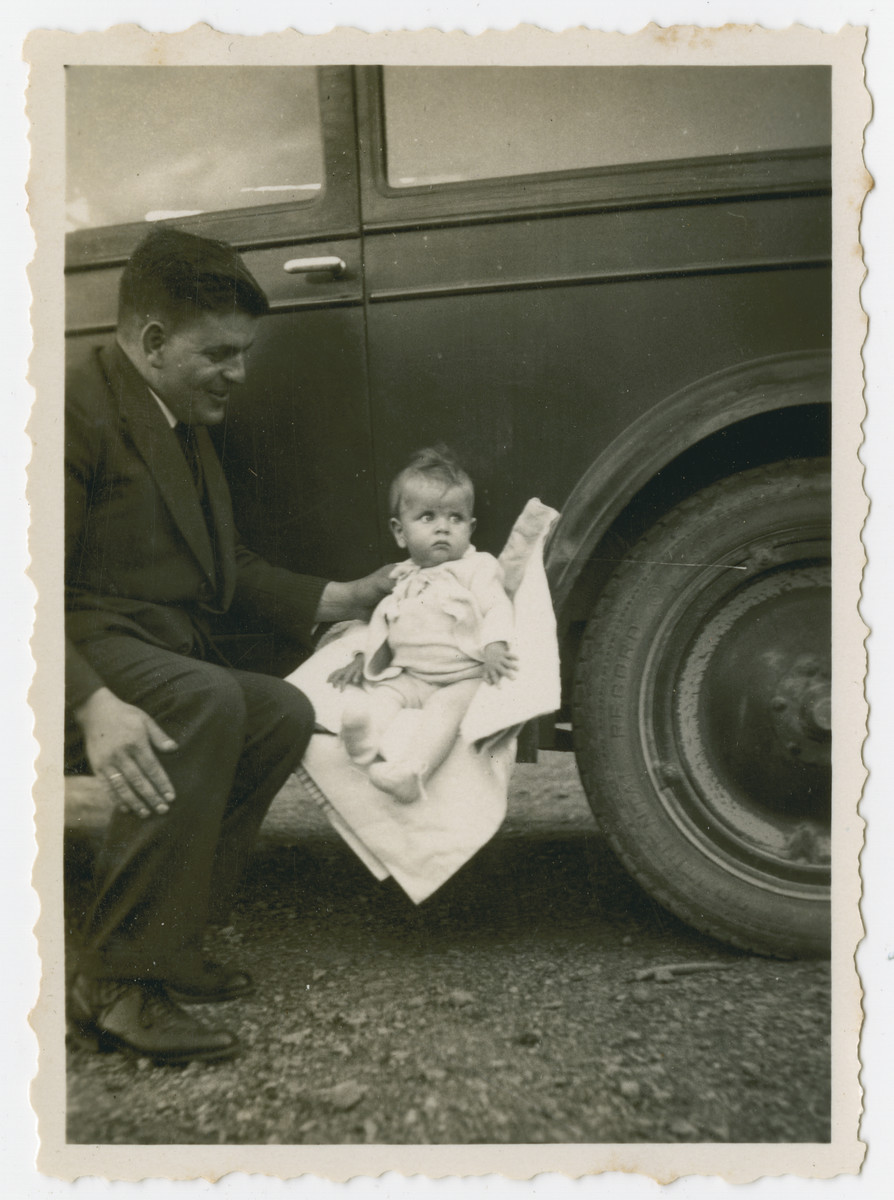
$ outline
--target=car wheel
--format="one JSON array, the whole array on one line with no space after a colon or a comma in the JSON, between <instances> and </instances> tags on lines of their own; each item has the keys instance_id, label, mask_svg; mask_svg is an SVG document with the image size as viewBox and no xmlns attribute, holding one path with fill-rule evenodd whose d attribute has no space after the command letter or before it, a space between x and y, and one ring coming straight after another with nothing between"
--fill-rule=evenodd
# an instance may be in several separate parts
<instances>
[{"instance_id":1,"label":"car wheel","mask_svg":"<svg viewBox=\"0 0 894 1200\"><path fill-rule=\"evenodd\" d=\"M614 851L647 892L686 922L733 945L782 956L826 953L830 941L831 671L830 486L829 460L796 460L747 471L714 484L678 505L625 554L595 605L581 645L572 697L576 757L587 794Z\"/></svg>"}]
</instances>

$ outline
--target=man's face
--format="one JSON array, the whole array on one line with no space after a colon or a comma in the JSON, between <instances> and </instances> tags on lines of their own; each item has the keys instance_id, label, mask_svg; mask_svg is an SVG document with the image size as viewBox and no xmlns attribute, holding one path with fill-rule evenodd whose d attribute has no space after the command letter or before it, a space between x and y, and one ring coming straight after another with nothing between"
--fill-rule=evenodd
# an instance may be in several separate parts
<instances>
[{"instance_id":1,"label":"man's face","mask_svg":"<svg viewBox=\"0 0 894 1200\"><path fill-rule=\"evenodd\" d=\"M391 527L398 545L407 549L414 562L422 568L460 559L469 547L475 522L472 512L472 499L467 490L460 486L446 488L438 482L422 479L414 479L407 482L401 500L399 517L391 518Z\"/></svg>"},{"instance_id":2,"label":"man's face","mask_svg":"<svg viewBox=\"0 0 894 1200\"><path fill-rule=\"evenodd\" d=\"M179 421L196 425L214 425L224 420L231 389L244 381L247 353L254 340L258 319L242 312L204 312L192 320L169 330L157 321L144 330L145 355L149 366L147 382Z\"/></svg>"}]
</instances>

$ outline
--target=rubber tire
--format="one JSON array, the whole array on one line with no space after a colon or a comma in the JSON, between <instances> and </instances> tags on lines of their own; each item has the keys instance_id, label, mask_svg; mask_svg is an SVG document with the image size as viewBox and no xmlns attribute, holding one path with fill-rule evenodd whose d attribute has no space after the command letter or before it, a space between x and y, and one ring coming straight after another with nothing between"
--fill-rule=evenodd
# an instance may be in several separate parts
<instances>
[{"instance_id":1,"label":"rubber tire","mask_svg":"<svg viewBox=\"0 0 894 1200\"><path fill-rule=\"evenodd\" d=\"M829 522L830 478L828 459L781 462L732 476L685 500L648 531L624 557L595 604L583 638L576 667L572 701L573 730L578 767L590 804L615 854L648 894L689 925L737 947L780 957L813 957L828 954L831 932L829 888L813 887L803 896L780 895L746 880L701 851L669 816L647 761L640 712L649 713L649 704L643 702L643 682L659 631L675 595L675 575L658 564L721 561L752 531L764 529L770 537L775 522L803 521L805 527Z\"/></svg>"}]
</instances>

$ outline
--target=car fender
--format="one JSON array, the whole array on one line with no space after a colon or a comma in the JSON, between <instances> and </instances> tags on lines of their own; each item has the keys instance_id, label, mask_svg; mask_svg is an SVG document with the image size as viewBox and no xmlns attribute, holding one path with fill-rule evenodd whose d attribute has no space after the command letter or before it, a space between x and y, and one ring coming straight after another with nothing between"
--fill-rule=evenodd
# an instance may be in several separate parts
<instances>
[{"instance_id":1,"label":"car fender","mask_svg":"<svg viewBox=\"0 0 894 1200\"><path fill-rule=\"evenodd\" d=\"M617 517L651 479L680 455L712 435L747 419L797 406L829 404L831 389L831 355L825 351L783 354L752 361L703 377L666 398L639 417L599 455L575 486L550 537L545 559L555 609L560 621L578 576Z\"/></svg>"}]
</instances>

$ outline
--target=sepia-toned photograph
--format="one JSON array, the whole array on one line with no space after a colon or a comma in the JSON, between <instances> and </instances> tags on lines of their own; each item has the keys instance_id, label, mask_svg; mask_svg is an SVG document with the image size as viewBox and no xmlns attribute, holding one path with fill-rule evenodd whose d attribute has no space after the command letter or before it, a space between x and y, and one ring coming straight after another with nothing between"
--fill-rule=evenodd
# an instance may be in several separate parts
<instances>
[{"instance_id":1,"label":"sepia-toned photograph","mask_svg":"<svg viewBox=\"0 0 894 1200\"><path fill-rule=\"evenodd\" d=\"M63 1083L36 1089L54 1161L109 1178L137 1178L106 1150L205 1147L271 1147L586 1147L813 1148L816 1161L859 1164L855 1109L837 1119L831 1084L838 1043L854 1095L856 856L835 820L859 799L859 741L837 727L833 636L833 531L845 519L832 501L842 422L832 332L838 278L833 242L835 94L830 50L682 61L394 61L363 54L233 62L80 54L48 38L40 45L59 124L57 263L43 266L65 316L43 326L66 402L55 480L57 611L42 618L65 662L58 699L38 735L57 799L58 894L41 919L58 968L41 1044Z\"/></svg>"}]
</instances>

